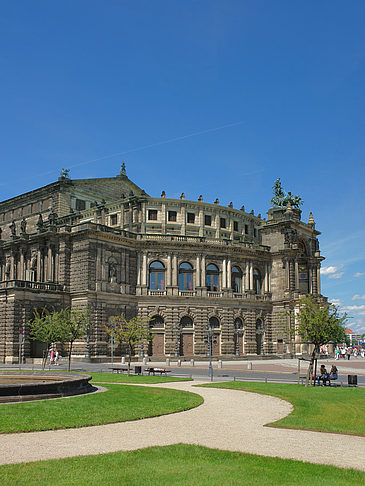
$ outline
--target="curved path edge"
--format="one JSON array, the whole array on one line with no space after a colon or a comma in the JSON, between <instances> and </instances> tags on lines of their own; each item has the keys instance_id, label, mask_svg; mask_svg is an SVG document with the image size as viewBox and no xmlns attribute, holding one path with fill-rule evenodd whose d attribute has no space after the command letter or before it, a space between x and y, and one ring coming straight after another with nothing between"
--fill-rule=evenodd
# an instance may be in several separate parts
<instances>
[{"instance_id":1,"label":"curved path edge","mask_svg":"<svg viewBox=\"0 0 365 486\"><path fill-rule=\"evenodd\" d=\"M354 436L299 430L264 427L268 424L288 415L292 409L291 404L275 397L248 392L226 389L193 387L198 382L175 382L166 384L150 385L189 391L200 394L204 399L204 404L187 411L130 422L125 422L75 429L0 435L0 464L18 463L121 451L128 451L153 446L161 446L179 443L194 444L207 447L289 459L361 470L365 471L365 438Z\"/></svg>"}]
</instances>

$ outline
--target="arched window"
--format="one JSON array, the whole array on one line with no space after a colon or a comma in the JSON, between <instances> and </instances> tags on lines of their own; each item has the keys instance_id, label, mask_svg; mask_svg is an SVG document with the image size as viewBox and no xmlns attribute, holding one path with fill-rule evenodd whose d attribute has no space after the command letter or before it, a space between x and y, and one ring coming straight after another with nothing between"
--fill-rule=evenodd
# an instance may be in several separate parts
<instances>
[{"instance_id":1,"label":"arched window","mask_svg":"<svg viewBox=\"0 0 365 486\"><path fill-rule=\"evenodd\" d=\"M263 323L261 319L257 319L256 322L256 331L259 332L263 332L264 328Z\"/></svg>"},{"instance_id":2,"label":"arched window","mask_svg":"<svg viewBox=\"0 0 365 486\"><path fill-rule=\"evenodd\" d=\"M255 269L254 268L253 275L253 289L256 295L257 294L261 294L262 284L261 274L260 274L259 270Z\"/></svg>"},{"instance_id":3,"label":"arched window","mask_svg":"<svg viewBox=\"0 0 365 486\"><path fill-rule=\"evenodd\" d=\"M161 316L157 315L154 315L150 321L149 325L151 329L155 329L155 328L159 329L160 328L164 328L164 320Z\"/></svg>"},{"instance_id":4,"label":"arched window","mask_svg":"<svg viewBox=\"0 0 365 486\"><path fill-rule=\"evenodd\" d=\"M234 322L234 327L235 331L238 331L243 330L243 323L241 319L240 318L236 318Z\"/></svg>"},{"instance_id":5,"label":"arched window","mask_svg":"<svg viewBox=\"0 0 365 486\"><path fill-rule=\"evenodd\" d=\"M219 270L217 266L213 264L209 264L206 268L206 286L208 291L218 291L219 289Z\"/></svg>"},{"instance_id":6,"label":"arched window","mask_svg":"<svg viewBox=\"0 0 365 486\"><path fill-rule=\"evenodd\" d=\"M256 322L256 349L257 355L259 355L263 354L263 341L264 327L263 323L261 319L257 319Z\"/></svg>"},{"instance_id":7,"label":"arched window","mask_svg":"<svg viewBox=\"0 0 365 486\"><path fill-rule=\"evenodd\" d=\"M150 264L149 269L149 289L154 290L164 290L165 288L165 269L164 265L160 262L159 261L155 261Z\"/></svg>"},{"instance_id":8,"label":"arched window","mask_svg":"<svg viewBox=\"0 0 365 486\"><path fill-rule=\"evenodd\" d=\"M213 328L214 329L219 329L220 327L220 323L218 319L219 318L214 317L210 317L209 322L209 327Z\"/></svg>"},{"instance_id":9,"label":"arched window","mask_svg":"<svg viewBox=\"0 0 365 486\"><path fill-rule=\"evenodd\" d=\"M182 329L191 328L193 328L193 322L191 318L187 316L184 316L180 321L180 325Z\"/></svg>"},{"instance_id":10,"label":"arched window","mask_svg":"<svg viewBox=\"0 0 365 486\"><path fill-rule=\"evenodd\" d=\"M179 269L179 290L192 290L193 288L193 268L191 264L186 262L180 264Z\"/></svg>"},{"instance_id":11,"label":"arched window","mask_svg":"<svg viewBox=\"0 0 365 486\"><path fill-rule=\"evenodd\" d=\"M232 266L231 279L231 287L234 293L241 293L242 291L242 272L240 268L235 266L233 268Z\"/></svg>"}]
</instances>

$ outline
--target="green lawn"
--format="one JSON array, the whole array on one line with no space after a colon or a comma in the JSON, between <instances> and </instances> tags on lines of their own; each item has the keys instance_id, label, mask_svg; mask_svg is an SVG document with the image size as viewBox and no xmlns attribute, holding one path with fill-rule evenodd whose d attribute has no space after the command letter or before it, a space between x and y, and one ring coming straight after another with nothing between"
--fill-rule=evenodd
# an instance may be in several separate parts
<instances>
[{"instance_id":1,"label":"green lawn","mask_svg":"<svg viewBox=\"0 0 365 486\"><path fill-rule=\"evenodd\" d=\"M289 401L294 407L293 413L271 425L288 428L314 430L341 433L365 435L365 389L357 388L323 387L306 387L298 385L249 382L241 382L237 381L204 385L222 388L227 388L247 391L274 396Z\"/></svg>"},{"instance_id":2,"label":"green lawn","mask_svg":"<svg viewBox=\"0 0 365 486\"><path fill-rule=\"evenodd\" d=\"M0 405L0 432L4 433L28 431L33 431L79 427L132 420L161 415L189 409L200 405L203 401L202 397L196 394L184 391L138 386L131 386L120 384L107 384L108 391L101 393L91 394L68 398Z\"/></svg>"},{"instance_id":3,"label":"green lawn","mask_svg":"<svg viewBox=\"0 0 365 486\"><path fill-rule=\"evenodd\" d=\"M91 372L82 374L90 374L92 377L92 382L101 383L130 383L151 384L172 382L181 381L191 381L191 378L182 378L167 376L129 375L118 373L113 373Z\"/></svg>"},{"instance_id":4,"label":"green lawn","mask_svg":"<svg viewBox=\"0 0 365 486\"><path fill-rule=\"evenodd\" d=\"M359 471L342 469L333 467L240 453L235 453L196 446L179 444L166 447L153 447L130 452L120 452L108 454L3 466L0 467L0 475L3 484L20 485L86 485L105 486L109 485L148 486L169 486L174 485L185 486L235 486L277 486L295 485L306 486L337 486L365 484L365 473Z\"/></svg>"}]
</instances>

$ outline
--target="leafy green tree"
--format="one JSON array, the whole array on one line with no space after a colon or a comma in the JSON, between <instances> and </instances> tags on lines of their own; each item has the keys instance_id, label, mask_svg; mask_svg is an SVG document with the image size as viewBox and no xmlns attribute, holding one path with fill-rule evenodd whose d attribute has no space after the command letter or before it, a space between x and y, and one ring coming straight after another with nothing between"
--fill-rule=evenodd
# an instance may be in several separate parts
<instances>
[{"instance_id":1,"label":"leafy green tree","mask_svg":"<svg viewBox=\"0 0 365 486\"><path fill-rule=\"evenodd\" d=\"M130 374L131 362L131 358L134 354L135 346L144 342L149 341L153 338L148 327L148 320L144 320L137 316L129 320L122 314L117 316L113 316L110 321L106 326L106 332L116 340L127 345L128 349L128 375Z\"/></svg>"},{"instance_id":2,"label":"leafy green tree","mask_svg":"<svg viewBox=\"0 0 365 486\"><path fill-rule=\"evenodd\" d=\"M345 336L344 326L348 319L346 314L341 315L338 310L337 306L319 300L316 296L309 295L300 300L299 311L295 315L291 313L292 317L295 317L296 325L295 331L305 341L314 345L307 377L306 386L312 373L316 353L319 349L321 345L327 344L331 342L337 343L342 342Z\"/></svg>"},{"instance_id":3,"label":"leafy green tree","mask_svg":"<svg viewBox=\"0 0 365 486\"><path fill-rule=\"evenodd\" d=\"M35 309L33 313L33 318L28 322L30 330L30 338L47 344L47 352L43 354L42 365L42 369L45 368L47 357L53 342L62 342L63 332L59 313L55 311L49 313L45 308L41 313Z\"/></svg>"},{"instance_id":4,"label":"leafy green tree","mask_svg":"<svg viewBox=\"0 0 365 486\"><path fill-rule=\"evenodd\" d=\"M34 312L34 318L29 322L31 338L43 342L47 343L47 350L49 351L53 343L58 342L65 343L69 343L68 362L68 372L71 368L71 363L72 349L74 341L84 336L87 332L90 326L90 318L89 311L77 308L72 309L68 308L58 311L48 312L44 311L40 314L36 309ZM48 353L43 358L43 369L44 369Z\"/></svg>"},{"instance_id":5,"label":"leafy green tree","mask_svg":"<svg viewBox=\"0 0 365 486\"><path fill-rule=\"evenodd\" d=\"M90 315L89 311L84 309L78 308L67 308L59 311L59 318L61 325L62 333L61 337L62 337L61 341L69 343L68 364L68 372L71 368L71 362L72 350L74 342L87 334L90 330Z\"/></svg>"}]
</instances>

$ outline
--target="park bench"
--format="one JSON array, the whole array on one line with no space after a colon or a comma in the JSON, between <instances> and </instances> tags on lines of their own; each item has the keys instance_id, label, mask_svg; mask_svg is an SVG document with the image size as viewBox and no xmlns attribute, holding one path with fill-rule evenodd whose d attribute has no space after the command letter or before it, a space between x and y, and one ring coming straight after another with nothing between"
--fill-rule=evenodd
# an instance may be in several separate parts
<instances>
[{"instance_id":1,"label":"park bench","mask_svg":"<svg viewBox=\"0 0 365 486\"><path fill-rule=\"evenodd\" d=\"M151 374L156 375L154 374L159 373L162 377L162 374L168 375L166 374L170 372L170 371L166 369L162 368L150 367L149 368L145 368L145 370L143 370L149 374L149 375Z\"/></svg>"},{"instance_id":2,"label":"park bench","mask_svg":"<svg viewBox=\"0 0 365 486\"><path fill-rule=\"evenodd\" d=\"M122 367L124 368L120 367L111 367L108 369L112 370L112 373L120 373L127 372L128 370L128 368Z\"/></svg>"}]
</instances>

